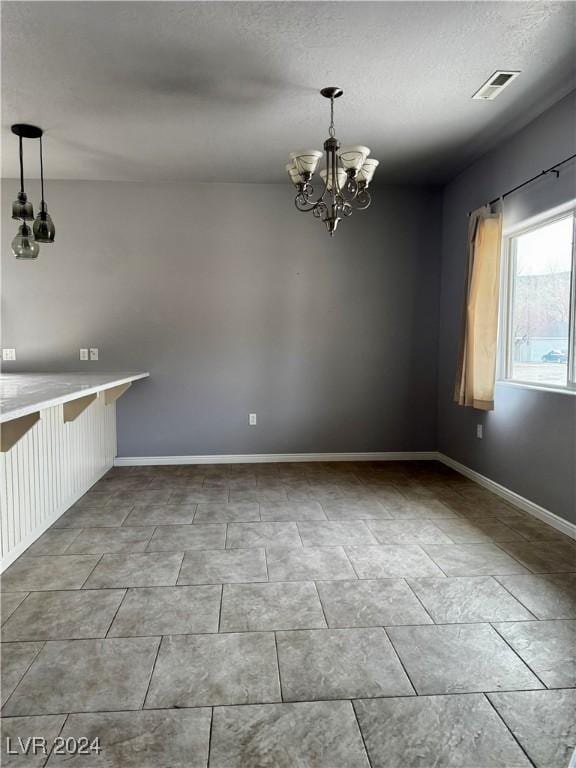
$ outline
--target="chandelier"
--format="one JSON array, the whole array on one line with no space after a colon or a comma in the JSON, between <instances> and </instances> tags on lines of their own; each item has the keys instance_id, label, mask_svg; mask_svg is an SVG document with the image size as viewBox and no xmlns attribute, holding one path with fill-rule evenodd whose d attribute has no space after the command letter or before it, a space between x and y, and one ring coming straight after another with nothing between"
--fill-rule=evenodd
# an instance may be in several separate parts
<instances>
[{"instance_id":1,"label":"chandelier","mask_svg":"<svg viewBox=\"0 0 576 768\"><path fill-rule=\"evenodd\" d=\"M324 150L326 157L326 168L319 172L322 192L316 198L312 178L324 153L317 150L303 150L291 153L286 169L292 182L297 189L295 204L299 211L310 212L325 223L329 234L333 236L341 219L352 214L353 210L363 210L369 207L371 198L368 188L380 161L369 158L370 150L364 146L341 146L335 135L334 118L334 100L343 95L343 89L336 87L327 87L320 90L321 95L330 100L330 117L329 136L324 143Z\"/></svg>"},{"instance_id":2,"label":"chandelier","mask_svg":"<svg viewBox=\"0 0 576 768\"><path fill-rule=\"evenodd\" d=\"M15 124L11 126L12 132L19 137L20 190L12 206L12 218L23 221L12 243L12 250L17 259L36 259L39 254L39 243L53 243L55 236L55 228L51 217L48 212L44 197L43 161L42 140L43 130L39 127L27 124ZM28 200L24 187L23 151L23 138L32 139L39 139L40 157L41 200L39 213L34 221L33 204ZM26 222L33 221L32 229Z\"/></svg>"}]
</instances>

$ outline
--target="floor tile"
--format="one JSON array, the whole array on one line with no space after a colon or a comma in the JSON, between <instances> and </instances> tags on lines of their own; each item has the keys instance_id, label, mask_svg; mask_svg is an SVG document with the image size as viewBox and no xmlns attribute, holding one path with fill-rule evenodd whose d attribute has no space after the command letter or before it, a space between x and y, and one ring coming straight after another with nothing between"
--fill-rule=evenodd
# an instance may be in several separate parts
<instances>
[{"instance_id":1,"label":"floor tile","mask_svg":"<svg viewBox=\"0 0 576 768\"><path fill-rule=\"evenodd\" d=\"M19 768L23 766L27 768L41 768L45 765L46 757L56 738L60 733L66 717L65 715L45 715L45 716L6 718L2 718L2 736L0 752L0 763L3 768ZM41 747L39 741L37 750L31 747L25 752L28 740L35 737L44 740L45 750Z\"/></svg>"},{"instance_id":2,"label":"floor tile","mask_svg":"<svg viewBox=\"0 0 576 768\"><path fill-rule=\"evenodd\" d=\"M32 592L2 627L2 641L49 640L104 637L125 594L124 590L75 590L71 591Z\"/></svg>"},{"instance_id":3,"label":"floor tile","mask_svg":"<svg viewBox=\"0 0 576 768\"><path fill-rule=\"evenodd\" d=\"M462 694L449 696L392 698L354 701L354 705L373 768L474 768L530 768L530 762L484 696L480 694Z\"/></svg>"},{"instance_id":4,"label":"floor tile","mask_svg":"<svg viewBox=\"0 0 576 768\"><path fill-rule=\"evenodd\" d=\"M507 552L530 571L535 573L576 572L576 545L566 544L543 540L539 542L507 542L500 545L502 549Z\"/></svg>"},{"instance_id":5,"label":"floor tile","mask_svg":"<svg viewBox=\"0 0 576 768\"><path fill-rule=\"evenodd\" d=\"M401 695L411 695L414 691L383 628L363 628L357 629L302 630L276 633L283 699L289 701L336 699Z\"/></svg>"},{"instance_id":6,"label":"floor tile","mask_svg":"<svg viewBox=\"0 0 576 768\"><path fill-rule=\"evenodd\" d=\"M25 598L29 592L14 592L8 593L8 592L0 595L0 616L1 620L0 623L3 624L12 614Z\"/></svg>"},{"instance_id":7,"label":"floor tile","mask_svg":"<svg viewBox=\"0 0 576 768\"><path fill-rule=\"evenodd\" d=\"M63 554L67 548L81 533L81 529L75 528L71 528L61 529L51 528L43 534L24 552L24 556L42 556Z\"/></svg>"},{"instance_id":8,"label":"floor tile","mask_svg":"<svg viewBox=\"0 0 576 768\"><path fill-rule=\"evenodd\" d=\"M414 519L457 518L456 512L443 503L433 499L423 499L419 501L410 501L404 500L401 502L388 505L384 502L383 503L390 512L391 516L395 519L403 519L407 520Z\"/></svg>"},{"instance_id":9,"label":"floor tile","mask_svg":"<svg viewBox=\"0 0 576 768\"><path fill-rule=\"evenodd\" d=\"M15 561L2 575L0 579L2 590L7 592L18 591L61 590L81 588L88 577L99 561L99 556L87 555L64 555L54 556L23 557Z\"/></svg>"},{"instance_id":10,"label":"floor tile","mask_svg":"<svg viewBox=\"0 0 576 768\"><path fill-rule=\"evenodd\" d=\"M282 581L356 579L356 575L342 547L326 547L278 548L268 549L266 556L268 568L268 577L271 582Z\"/></svg>"},{"instance_id":11,"label":"floor tile","mask_svg":"<svg viewBox=\"0 0 576 768\"><path fill-rule=\"evenodd\" d=\"M286 502L288 498L285 488L265 488L258 487L251 489L238 490L230 488L229 499L230 503L242 502L265 503Z\"/></svg>"},{"instance_id":12,"label":"floor tile","mask_svg":"<svg viewBox=\"0 0 576 768\"><path fill-rule=\"evenodd\" d=\"M135 505L128 503L123 503L117 502L110 506L104 506L80 508L76 509L72 508L67 511L53 524L52 529L69 528L112 527L120 527Z\"/></svg>"},{"instance_id":13,"label":"floor tile","mask_svg":"<svg viewBox=\"0 0 576 768\"><path fill-rule=\"evenodd\" d=\"M236 704L263 703L280 701L280 691L274 633L252 633L192 635L176 635L163 638L146 701L146 708L209 706Z\"/></svg>"},{"instance_id":14,"label":"floor tile","mask_svg":"<svg viewBox=\"0 0 576 768\"><path fill-rule=\"evenodd\" d=\"M0 688L0 702L2 706L4 705L44 645L42 642L17 642L3 644L1 648L1 660L2 662L0 672L1 683Z\"/></svg>"},{"instance_id":15,"label":"floor tile","mask_svg":"<svg viewBox=\"0 0 576 768\"><path fill-rule=\"evenodd\" d=\"M576 574L563 573L561 574L502 576L497 579L522 603L539 619L576 619Z\"/></svg>"},{"instance_id":16,"label":"floor tile","mask_svg":"<svg viewBox=\"0 0 576 768\"><path fill-rule=\"evenodd\" d=\"M212 550L186 551L177 584L219 584L233 582L253 582L268 581L264 549L249 549L245 550Z\"/></svg>"},{"instance_id":17,"label":"floor tile","mask_svg":"<svg viewBox=\"0 0 576 768\"><path fill-rule=\"evenodd\" d=\"M197 525L173 525L157 527L147 547L147 551L171 551L224 549L226 537L226 524L199 524Z\"/></svg>"},{"instance_id":18,"label":"floor tile","mask_svg":"<svg viewBox=\"0 0 576 768\"><path fill-rule=\"evenodd\" d=\"M256 522L254 523L236 523L228 524L226 543L228 549L238 548L242 549L275 546L294 546L298 547L302 545L297 526L295 522Z\"/></svg>"},{"instance_id":19,"label":"floor tile","mask_svg":"<svg viewBox=\"0 0 576 768\"><path fill-rule=\"evenodd\" d=\"M318 502L313 501L309 502L269 502L261 503L260 508L261 520L267 522L294 521L303 521L326 520L326 516L321 505Z\"/></svg>"},{"instance_id":20,"label":"floor tile","mask_svg":"<svg viewBox=\"0 0 576 768\"><path fill-rule=\"evenodd\" d=\"M576 748L576 689L557 691L529 691L492 693L487 696L537 768L567 768Z\"/></svg>"},{"instance_id":21,"label":"floor tile","mask_svg":"<svg viewBox=\"0 0 576 768\"><path fill-rule=\"evenodd\" d=\"M489 624L462 624L457 625L400 627L389 627L387 631L398 653L411 680L419 694L463 693L509 689L537 689L543 687L539 681Z\"/></svg>"},{"instance_id":22,"label":"floor tile","mask_svg":"<svg viewBox=\"0 0 576 768\"><path fill-rule=\"evenodd\" d=\"M113 588L147 586L168 586L175 585L183 558L183 553L161 552L157 553L119 554L104 554L85 585L85 589L104 588Z\"/></svg>"},{"instance_id":23,"label":"floor tile","mask_svg":"<svg viewBox=\"0 0 576 768\"><path fill-rule=\"evenodd\" d=\"M432 559L448 576L465 576L500 575L526 573L527 571L520 563L501 549L496 544L484 543L464 544L438 545L424 544L423 548Z\"/></svg>"},{"instance_id":24,"label":"floor tile","mask_svg":"<svg viewBox=\"0 0 576 768\"><path fill-rule=\"evenodd\" d=\"M121 636L132 636L205 633L218 631L221 593L221 586L191 586L139 588L129 589L108 633L108 637Z\"/></svg>"},{"instance_id":25,"label":"floor tile","mask_svg":"<svg viewBox=\"0 0 576 768\"><path fill-rule=\"evenodd\" d=\"M379 544L434 543L452 543L451 539L433 522L424 520L388 520L386 521L369 521L367 524Z\"/></svg>"},{"instance_id":26,"label":"floor tile","mask_svg":"<svg viewBox=\"0 0 576 768\"><path fill-rule=\"evenodd\" d=\"M211 768L370 768L351 703L346 701L269 704L214 708L210 763Z\"/></svg>"},{"instance_id":27,"label":"floor tile","mask_svg":"<svg viewBox=\"0 0 576 768\"><path fill-rule=\"evenodd\" d=\"M312 582L277 582L257 584L226 584L223 589L220 632L261 631L283 629L326 628L326 623L316 587Z\"/></svg>"},{"instance_id":28,"label":"floor tile","mask_svg":"<svg viewBox=\"0 0 576 768\"><path fill-rule=\"evenodd\" d=\"M474 543L486 541L515 541L522 540L522 536L516 531L507 525L498 520L492 519L483 520L479 519L465 520L447 520L438 520L436 524L454 543Z\"/></svg>"},{"instance_id":29,"label":"floor tile","mask_svg":"<svg viewBox=\"0 0 576 768\"><path fill-rule=\"evenodd\" d=\"M531 541L550 540L554 540L569 543L570 539L562 534L561 532L549 525L535 518L526 516L510 519L508 526L512 529L520 534L523 538Z\"/></svg>"},{"instance_id":30,"label":"floor tile","mask_svg":"<svg viewBox=\"0 0 576 768\"><path fill-rule=\"evenodd\" d=\"M63 738L78 738L85 735L90 741L98 737L102 748L101 760L80 755L72 756L52 756L48 763L48 767L64 765L73 768L88 768L100 766L107 768L156 768L160 766L172 768L206 768L209 748L211 715L209 707L184 710L152 710L136 712L127 712L76 714L70 716L62 733Z\"/></svg>"},{"instance_id":31,"label":"floor tile","mask_svg":"<svg viewBox=\"0 0 576 768\"><path fill-rule=\"evenodd\" d=\"M409 579L408 583L437 624L534 620L535 617L492 577L481 576L479 577L468 577Z\"/></svg>"},{"instance_id":32,"label":"floor tile","mask_svg":"<svg viewBox=\"0 0 576 768\"><path fill-rule=\"evenodd\" d=\"M194 521L196 523L221 523L256 522L260 521L259 503L209 503L198 505Z\"/></svg>"},{"instance_id":33,"label":"floor tile","mask_svg":"<svg viewBox=\"0 0 576 768\"><path fill-rule=\"evenodd\" d=\"M334 500L323 503L323 508L328 519L333 521L346 520L351 520L390 519L392 516L382 503L376 500L370 501L338 500Z\"/></svg>"},{"instance_id":34,"label":"floor tile","mask_svg":"<svg viewBox=\"0 0 576 768\"><path fill-rule=\"evenodd\" d=\"M66 550L66 554L92 554L138 552L143 552L154 531L154 527L122 527L118 528L97 528L83 529Z\"/></svg>"},{"instance_id":35,"label":"floor tile","mask_svg":"<svg viewBox=\"0 0 576 768\"><path fill-rule=\"evenodd\" d=\"M196 505L192 504L186 505L173 504L165 505L146 505L135 505L133 510L124 522L124 526L155 526L192 524L196 509Z\"/></svg>"},{"instance_id":36,"label":"floor tile","mask_svg":"<svg viewBox=\"0 0 576 768\"><path fill-rule=\"evenodd\" d=\"M107 640L60 640L47 642L13 694L5 709L5 715L33 715L56 714L63 712L96 712L110 710L141 709L160 640L154 637L138 637Z\"/></svg>"},{"instance_id":37,"label":"floor tile","mask_svg":"<svg viewBox=\"0 0 576 768\"><path fill-rule=\"evenodd\" d=\"M145 490L131 489L129 490L119 491L116 495L116 499L120 502L126 502L135 504L150 505L168 505L170 502L171 492L166 490Z\"/></svg>"},{"instance_id":38,"label":"floor tile","mask_svg":"<svg viewBox=\"0 0 576 768\"><path fill-rule=\"evenodd\" d=\"M502 623L494 624L495 629L499 632L518 654L545 684L548 688L576 687L576 620L558 620L556 621L543 621L524 623Z\"/></svg>"},{"instance_id":39,"label":"floor tile","mask_svg":"<svg viewBox=\"0 0 576 768\"><path fill-rule=\"evenodd\" d=\"M378 543L370 531L365 522L360 520L352 521L324 522L302 522L298 523L299 532L304 546L368 546Z\"/></svg>"},{"instance_id":40,"label":"floor tile","mask_svg":"<svg viewBox=\"0 0 576 768\"><path fill-rule=\"evenodd\" d=\"M385 579L383 580L329 581L319 581L317 586L329 627L334 628L379 626L401 624L427 624L433 621L403 579Z\"/></svg>"},{"instance_id":41,"label":"floor tile","mask_svg":"<svg viewBox=\"0 0 576 768\"><path fill-rule=\"evenodd\" d=\"M387 545L364 547L347 547L346 551L355 570L361 579L372 579L426 576L443 576L443 572L435 564L419 545Z\"/></svg>"}]
</instances>

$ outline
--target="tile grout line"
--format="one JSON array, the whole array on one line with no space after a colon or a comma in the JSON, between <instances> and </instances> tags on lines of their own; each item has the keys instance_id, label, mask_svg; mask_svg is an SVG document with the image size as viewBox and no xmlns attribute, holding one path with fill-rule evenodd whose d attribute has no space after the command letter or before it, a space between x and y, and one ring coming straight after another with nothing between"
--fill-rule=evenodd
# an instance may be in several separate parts
<instances>
[{"instance_id":1,"label":"tile grout line","mask_svg":"<svg viewBox=\"0 0 576 768\"><path fill-rule=\"evenodd\" d=\"M350 705L351 705L354 716L363 745L366 755L368 765L372 768L372 763L366 742L364 734L362 730L356 709L354 705L354 700L350 700Z\"/></svg>"},{"instance_id":2,"label":"tile grout line","mask_svg":"<svg viewBox=\"0 0 576 768\"><path fill-rule=\"evenodd\" d=\"M492 708L496 715L503 724L512 737L524 754L528 760L531 765L537 768L536 763L532 760L527 752L519 740L516 736L514 732L508 725L503 717L500 713L488 694L486 692L482 692L481 696L482 695Z\"/></svg>"},{"instance_id":3,"label":"tile grout line","mask_svg":"<svg viewBox=\"0 0 576 768\"><path fill-rule=\"evenodd\" d=\"M2 705L1 710L3 712L10 701L12 697L30 670L34 663L38 658L45 647L47 641L41 641L40 647L26 668L26 669L20 678L17 684L6 700ZM2 717L6 717L3 714Z\"/></svg>"},{"instance_id":4,"label":"tile grout line","mask_svg":"<svg viewBox=\"0 0 576 768\"><path fill-rule=\"evenodd\" d=\"M493 625L496 623L507 623L505 622L489 622L490 627L492 628L508 647L516 656L521 662L536 678L543 686L543 690L550 690L549 688L535 671L530 665L510 643L498 630L496 626ZM518 623L516 622L508 622L511 623ZM537 623L539 623L537 619Z\"/></svg>"},{"instance_id":5,"label":"tile grout line","mask_svg":"<svg viewBox=\"0 0 576 768\"><path fill-rule=\"evenodd\" d=\"M393 639L387 631L385 626L381 626L382 630L387 638L395 655L405 674L413 690L415 696L419 696L420 695L414 684L400 655L394 644ZM431 626L429 625L422 625L425 626Z\"/></svg>"},{"instance_id":6,"label":"tile grout line","mask_svg":"<svg viewBox=\"0 0 576 768\"><path fill-rule=\"evenodd\" d=\"M51 758L55 743L55 739L51 743L50 749L43 764L43 768L47 766L48 762ZM67 723L70 716L68 713L66 713L63 721L56 738L60 737Z\"/></svg>"},{"instance_id":7,"label":"tile grout line","mask_svg":"<svg viewBox=\"0 0 576 768\"><path fill-rule=\"evenodd\" d=\"M169 636L163 635L158 637L158 643L148 682L147 688L143 698L141 706L136 711L144 711L146 708L146 703L149 693L150 689L158 658L159 658L160 650L165 638ZM171 709L178 709L178 707L171 707Z\"/></svg>"},{"instance_id":8,"label":"tile grout line","mask_svg":"<svg viewBox=\"0 0 576 768\"><path fill-rule=\"evenodd\" d=\"M515 595L501 582L499 576L492 576L493 579L515 600L532 616L538 621L545 621L546 619L542 620L532 611ZM528 575L530 574L516 574L520 576ZM500 575L501 578L503 575Z\"/></svg>"},{"instance_id":9,"label":"tile grout line","mask_svg":"<svg viewBox=\"0 0 576 768\"><path fill-rule=\"evenodd\" d=\"M110 638L109 633L120 610L120 609L124 602L127 596L129 588L125 588L121 599L115 612L105 633L103 638L107 639Z\"/></svg>"}]
</instances>

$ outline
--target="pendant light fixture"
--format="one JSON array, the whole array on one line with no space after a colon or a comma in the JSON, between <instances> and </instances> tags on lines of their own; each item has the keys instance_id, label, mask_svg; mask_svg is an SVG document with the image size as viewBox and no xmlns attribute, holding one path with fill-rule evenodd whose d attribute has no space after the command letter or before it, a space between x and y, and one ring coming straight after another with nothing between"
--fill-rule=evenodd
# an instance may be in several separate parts
<instances>
[{"instance_id":1,"label":"pendant light fixture","mask_svg":"<svg viewBox=\"0 0 576 768\"><path fill-rule=\"evenodd\" d=\"M41 197L40 210L33 225L33 231L36 242L44 243L53 243L55 238L55 228L51 217L48 212L44 197L43 161L42 136L39 137L40 155L41 191Z\"/></svg>"},{"instance_id":2,"label":"pendant light fixture","mask_svg":"<svg viewBox=\"0 0 576 768\"><path fill-rule=\"evenodd\" d=\"M27 124L19 123L11 126L12 132L19 137L20 190L17 197L12 206L12 218L23 222L19 227L18 232L12 243L12 249L15 256L20 259L37 259L40 250L38 243L54 243L55 229L52 219L48 213L44 197L42 140L43 130L39 127ZM23 139L40 139L40 167L42 198L39 213L32 228L25 222L34 220L33 206L28 200L24 187Z\"/></svg>"},{"instance_id":3,"label":"pendant light fixture","mask_svg":"<svg viewBox=\"0 0 576 768\"><path fill-rule=\"evenodd\" d=\"M368 158L370 151L367 147L358 145L342 147L335 135L334 118L334 99L343 96L343 89L336 87L327 87L320 90L321 95L330 100L330 115L329 137L324 143L324 150L326 157L326 168L319 172L323 189L319 196L315 198L314 188L312 178L324 153L317 150L301 150L290 154L286 169L291 181L297 189L295 204L299 211L310 212L325 223L329 234L333 236L340 221L343 217L351 215L354 209L361 210L368 208L371 202L371 198L368 187L380 161Z\"/></svg>"}]
</instances>

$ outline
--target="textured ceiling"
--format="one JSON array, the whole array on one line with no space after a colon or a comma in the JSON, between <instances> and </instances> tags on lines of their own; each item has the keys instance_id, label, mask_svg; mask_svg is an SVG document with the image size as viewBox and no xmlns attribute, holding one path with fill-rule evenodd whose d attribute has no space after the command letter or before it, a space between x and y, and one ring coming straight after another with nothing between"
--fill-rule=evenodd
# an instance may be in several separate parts
<instances>
[{"instance_id":1,"label":"textured ceiling","mask_svg":"<svg viewBox=\"0 0 576 768\"><path fill-rule=\"evenodd\" d=\"M575 68L574 39L576 4L569 2L2 2L2 108L3 177L17 176L17 142L8 130L11 122L35 122L46 129L46 171L49 178L82 179L232 181L262 182L283 180L287 152L302 147L320 147L327 134L328 103L317 94L322 85L340 85L346 93L336 104L336 130L341 142L367 144L380 162L379 181L442 182L456 173L500 139L527 122L574 87ZM472 101L471 94L497 69L522 70L522 74L495 102ZM35 176L37 163L28 153L29 175Z\"/></svg>"}]
</instances>

